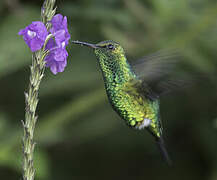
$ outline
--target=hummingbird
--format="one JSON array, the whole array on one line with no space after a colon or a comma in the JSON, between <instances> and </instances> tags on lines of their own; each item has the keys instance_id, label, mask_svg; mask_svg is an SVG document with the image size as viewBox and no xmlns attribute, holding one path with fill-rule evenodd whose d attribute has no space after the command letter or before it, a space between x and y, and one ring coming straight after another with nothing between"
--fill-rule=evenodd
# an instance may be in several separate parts
<instances>
[{"instance_id":1,"label":"hummingbird","mask_svg":"<svg viewBox=\"0 0 217 180\"><path fill-rule=\"evenodd\" d=\"M162 92L156 90L151 86L152 82L147 79L154 79L147 76L155 76L148 67L153 66L153 63L149 63L154 57L147 58L150 60L140 59L138 64L134 66L129 63L126 57L125 52L123 48L120 44L116 42L111 40L107 40L94 44L78 41L72 41L72 43L77 44L83 45L89 47L93 49L99 63L103 78L106 92L110 103L115 112L123 119L128 126L134 129L139 130L145 129L153 136L157 143L160 149L160 151L165 161L170 165L172 164L165 146L163 138L163 131L160 113L160 96ZM135 72L135 67L140 70L140 75ZM159 55L155 56L159 59L160 57Z\"/></svg>"}]
</instances>

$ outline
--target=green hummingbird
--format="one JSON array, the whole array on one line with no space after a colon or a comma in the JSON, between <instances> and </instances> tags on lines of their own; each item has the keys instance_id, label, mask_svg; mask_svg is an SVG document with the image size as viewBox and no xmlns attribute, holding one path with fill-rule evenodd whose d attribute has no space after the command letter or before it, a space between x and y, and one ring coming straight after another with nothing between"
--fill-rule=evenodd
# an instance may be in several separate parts
<instances>
[{"instance_id":1,"label":"green hummingbird","mask_svg":"<svg viewBox=\"0 0 217 180\"><path fill-rule=\"evenodd\" d=\"M164 144L163 137L162 135L163 131L160 115L159 104L159 98L161 93L154 90L149 83L148 76L154 76L154 75L149 68L151 63L151 66L155 66L149 61L141 60L134 66L130 65L126 57L123 47L119 43L109 40L94 44L77 41L72 41L72 43L87 46L94 49L94 52L98 60L103 77L106 91L109 101L112 107L118 114L126 123L130 128L141 130L146 129L152 134L159 146L164 159L165 159L170 166L171 162ZM134 67L140 70L140 75L137 75L134 71ZM153 59L151 56L149 60ZM158 55L157 58L161 58ZM153 80L153 77L149 78Z\"/></svg>"}]
</instances>

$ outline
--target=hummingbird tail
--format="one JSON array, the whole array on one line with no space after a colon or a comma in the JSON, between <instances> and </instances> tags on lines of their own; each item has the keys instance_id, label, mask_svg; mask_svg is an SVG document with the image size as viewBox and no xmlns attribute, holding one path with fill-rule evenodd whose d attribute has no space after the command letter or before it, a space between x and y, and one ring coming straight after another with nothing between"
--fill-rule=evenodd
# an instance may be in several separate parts
<instances>
[{"instance_id":1,"label":"hummingbird tail","mask_svg":"<svg viewBox=\"0 0 217 180\"><path fill-rule=\"evenodd\" d=\"M161 138L157 138L157 143L159 148L164 160L166 161L169 166L173 165L172 164L172 162L170 158L166 149L165 144L163 138L164 137L159 137Z\"/></svg>"}]
</instances>

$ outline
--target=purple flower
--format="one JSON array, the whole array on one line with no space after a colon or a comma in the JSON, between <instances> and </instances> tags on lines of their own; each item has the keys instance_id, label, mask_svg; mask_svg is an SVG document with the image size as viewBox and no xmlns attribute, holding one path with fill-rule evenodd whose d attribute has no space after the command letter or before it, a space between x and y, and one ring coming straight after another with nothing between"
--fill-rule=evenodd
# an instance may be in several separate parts
<instances>
[{"instance_id":1,"label":"purple flower","mask_svg":"<svg viewBox=\"0 0 217 180\"><path fill-rule=\"evenodd\" d=\"M49 54L47 55L45 59L46 61L46 67L50 67L50 71L51 70L53 74L57 74L59 72L63 72L65 67L67 64L67 59L68 55L67 51L63 48L58 48L51 50Z\"/></svg>"},{"instance_id":2,"label":"purple flower","mask_svg":"<svg viewBox=\"0 0 217 180\"><path fill-rule=\"evenodd\" d=\"M55 37L52 39L50 39L46 45L46 49L49 50L49 54L45 57L46 65L46 67L50 67L50 70L54 73L52 74L56 74L59 72L63 72L65 67L67 63L67 60L68 54L65 48L68 44L70 37L67 26L67 16L64 17L60 14L58 14L54 16L50 22L52 25L49 32L50 33ZM32 52L34 52L42 48L48 34L47 30L45 26L42 22L38 21L35 21L24 29L20 30L18 34L23 36L23 38L27 44L30 48Z\"/></svg>"},{"instance_id":3,"label":"purple flower","mask_svg":"<svg viewBox=\"0 0 217 180\"><path fill-rule=\"evenodd\" d=\"M46 38L48 34L47 30L45 26L42 22L38 21L36 21L34 22L25 28L20 30L18 34L23 36L23 38L27 45L28 45L32 52L34 52L40 49L44 44Z\"/></svg>"},{"instance_id":4,"label":"purple flower","mask_svg":"<svg viewBox=\"0 0 217 180\"><path fill-rule=\"evenodd\" d=\"M67 24L67 19L66 15L64 18L61 14L58 14L54 16L51 21L52 27L50 30L51 33L55 35L57 33L61 33L62 37L63 35L65 40L66 45L67 45L70 38L70 35L68 31Z\"/></svg>"},{"instance_id":5,"label":"purple flower","mask_svg":"<svg viewBox=\"0 0 217 180\"><path fill-rule=\"evenodd\" d=\"M54 35L55 39L55 41L52 39L49 40L46 46L46 50L47 48L50 52L49 55L47 55L45 59L46 63L46 67L50 67L50 70L55 74L57 74L59 72L63 72L65 67L67 63L67 60L68 54L65 48L68 43L69 39L70 39L70 35L67 28L67 18L62 16L61 14L58 14L54 16L51 21L52 26L50 30L50 32Z\"/></svg>"}]
</instances>

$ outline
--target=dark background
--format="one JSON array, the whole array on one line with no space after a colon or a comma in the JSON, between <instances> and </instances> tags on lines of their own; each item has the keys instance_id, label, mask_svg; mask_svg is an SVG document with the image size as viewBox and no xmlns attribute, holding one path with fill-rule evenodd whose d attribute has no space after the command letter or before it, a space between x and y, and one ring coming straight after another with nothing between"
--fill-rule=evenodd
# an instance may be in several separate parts
<instances>
[{"instance_id":1,"label":"dark background","mask_svg":"<svg viewBox=\"0 0 217 180\"><path fill-rule=\"evenodd\" d=\"M163 162L153 138L145 131L136 131L129 129L111 108L106 98L101 74L95 56L91 50L83 47L74 46L70 44L68 48L69 55L68 64L64 72L55 76L48 69L41 84L38 111L39 118L36 126L35 138L37 143L35 155L36 179L42 180L73 179L77 180L90 179L148 179L213 180L217 180L217 56L217 0L96 0L57 0L58 12L68 17L68 26L73 40L81 40L95 43L103 40L110 39L120 42L126 50L129 59L134 59L164 49L173 48L182 49L182 60L178 67L185 67L186 71L204 74L191 87L162 98L161 103L161 111L164 128L165 141L174 165L169 167ZM40 20L40 8L43 1L7 0L0 0L0 179L4 180L21 179L22 154L21 150L22 128L21 121L24 117L24 91L28 86L29 66L31 62L31 53L21 37L17 35L18 31L34 21Z\"/></svg>"}]
</instances>

